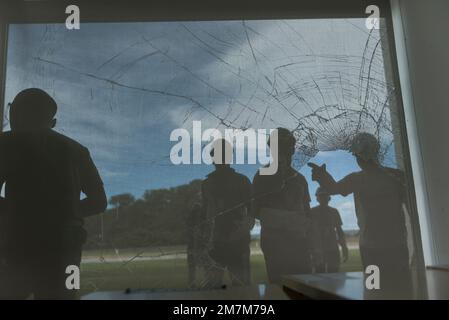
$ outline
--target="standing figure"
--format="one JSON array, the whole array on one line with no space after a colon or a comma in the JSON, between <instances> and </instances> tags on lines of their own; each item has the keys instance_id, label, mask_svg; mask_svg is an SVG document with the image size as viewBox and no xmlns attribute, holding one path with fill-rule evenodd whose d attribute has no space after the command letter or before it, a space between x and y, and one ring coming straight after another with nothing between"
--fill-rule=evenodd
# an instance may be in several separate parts
<instances>
[{"instance_id":1,"label":"standing figure","mask_svg":"<svg viewBox=\"0 0 449 320\"><path fill-rule=\"evenodd\" d=\"M82 245L87 237L83 225L83 218L100 213L106 209L107 203L102 181L87 149L77 142L53 130L57 108L56 102L44 91L35 88L22 91L15 98L10 107L10 131L0 134L0 186L5 186L5 198L0 199L0 256L3 263L0 267L0 298L24 299L33 294L35 299L67 299L76 297L76 291L66 287L66 267L71 266L80 267ZM81 191L86 197L81 200Z\"/></svg>"},{"instance_id":2,"label":"standing figure","mask_svg":"<svg viewBox=\"0 0 449 320\"><path fill-rule=\"evenodd\" d=\"M282 275L311 273L311 258L309 234L310 230L310 198L306 179L290 165L295 151L296 139L290 131L284 128L277 128L277 142L271 134L268 144L273 158L278 157L278 171L272 175L261 175L260 170L256 173L253 181L254 197L254 208L255 216L261 221L261 248L264 255L269 282L280 283ZM269 144L278 142L278 154L273 154L273 147Z\"/></svg>"},{"instance_id":3,"label":"standing figure","mask_svg":"<svg viewBox=\"0 0 449 320\"><path fill-rule=\"evenodd\" d=\"M340 263L340 257L339 244L342 250L343 261L346 262L348 258L348 250L344 233L342 229L342 221L338 210L328 205L331 199L330 194L324 189L320 187L316 190L316 195L319 205L311 209L312 229L313 244L313 259L315 271L317 273L335 273L339 271Z\"/></svg>"},{"instance_id":4,"label":"standing figure","mask_svg":"<svg viewBox=\"0 0 449 320\"><path fill-rule=\"evenodd\" d=\"M360 241L359 246L364 269L371 264L379 267L381 274L398 278L394 275L406 275L409 271L409 256L407 244L407 235L405 219L403 208L406 204L404 175L400 170L382 166L378 160L379 144L376 138L368 133L358 133L353 140L350 150L356 159L362 171L351 173L337 183L326 170L326 165L320 167L316 164L308 163L312 168L312 179L316 181L331 194L339 194L345 196L354 193L355 209L360 230Z\"/></svg>"},{"instance_id":5,"label":"standing figure","mask_svg":"<svg viewBox=\"0 0 449 320\"><path fill-rule=\"evenodd\" d=\"M202 191L203 207L206 213L205 229L204 234L209 235L205 240L208 244L209 254L211 261L206 271L209 287L219 287L223 285L223 276L228 270L233 285L246 285L250 283L250 231L254 225L254 218L250 217L252 189L249 179L245 176L237 172L229 166L233 156L232 146L225 139L218 139L214 143L211 153L215 169L202 183Z\"/></svg>"}]
</instances>

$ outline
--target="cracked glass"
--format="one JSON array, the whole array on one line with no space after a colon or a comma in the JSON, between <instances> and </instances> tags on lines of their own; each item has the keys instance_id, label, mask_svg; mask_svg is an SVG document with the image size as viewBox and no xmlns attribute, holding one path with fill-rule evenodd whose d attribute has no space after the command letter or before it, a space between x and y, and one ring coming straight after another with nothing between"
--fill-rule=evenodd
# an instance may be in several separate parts
<instances>
[{"instance_id":1,"label":"cracked glass","mask_svg":"<svg viewBox=\"0 0 449 320\"><path fill-rule=\"evenodd\" d=\"M378 29L366 29L365 19L328 19L115 23L81 23L81 30L67 30L63 24L14 24L9 26L5 101L3 130L9 130L7 105L21 89L38 86L48 92L58 104L57 123L55 129L88 147L102 177L109 200L107 212L84 221L88 236L84 249L81 269L82 294L104 290L145 289L158 290L206 286L207 268L215 263L206 253L188 252L188 242L203 241L202 229L189 221L190 211L200 199L201 180L213 169L207 165L173 165L170 161L170 132L176 128L191 129L193 121L201 121L203 128L269 129L283 127L291 130L296 139L293 166L307 178L313 205L317 204L314 195L318 185L312 181L307 162L326 163L333 176L340 179L358 167L348 150L352 140L358 132L371 132L380 143L379 159L383 165L401 169L405 166L400 136L397 94L392 75L388 38L383 18ZM358 254L358 230L353 197L333 196L331 204L339 210L351 253L348 262L341 265L345 271L361 270ZM251 283L266 283L267 277L260 242L260 225L258 221L251 232ZM252 180L258 165L234 165L235 169ZM189 274L188 254L199 255L194 282ZM408 217L409 247L413 248L412 234L415 221ZM232 272L226 271L224 283L234 285Z\"/></svg>"}]
</instances>

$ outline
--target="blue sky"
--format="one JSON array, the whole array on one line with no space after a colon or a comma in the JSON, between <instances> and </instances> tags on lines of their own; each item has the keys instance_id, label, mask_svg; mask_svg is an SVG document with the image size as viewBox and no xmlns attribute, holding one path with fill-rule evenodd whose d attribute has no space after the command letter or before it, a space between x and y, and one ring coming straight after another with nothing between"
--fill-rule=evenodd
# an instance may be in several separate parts
<instances>
[{"instance_id":1,"label":"blue sky","mask_svg":"<svg viewBox=\"0 0 449 320\"><path fill-rule=\"evenodd\" d=\"M181 127L190 130L192 121L200 119L204 128L275 128L281 126L296 130L299 146L306 146L309 151L305 156L298 150L296 166L308 181L311 195L315 194L316 184L310 180L310 169L303 164L310 158L317 163L326 163L329 171L338 179L358 169L353 157L344 150L348 136L357 129L377 133L389 150L385 159L386 165L395 166L396 158L388 144L392 139L390 117L383 107L388 105L392 88L383 71L383 56L377 45L381 31L368 32L362 19L305 20L129 23L113 24L81 24L81 30L66 30L64 25L10 25L7 63L6 102L10 102L21 89L38 86L53 96L59 106L57 130L77 140L89 148L103 178L108 195L129 192L138 197L146 190L176 186L204 176L213 169L205 165L189 165L173 166L169 160L170 149L174 143L169 141L170 131ZM340 210L346 230L356 228L353 198L334 197L331 204ZM234 168L252 178L258 167L254 165L239 165ZM381 119L380 126L372 119ZM7 118L3 125L8 129Z\"/></svg>"}]
</instances>

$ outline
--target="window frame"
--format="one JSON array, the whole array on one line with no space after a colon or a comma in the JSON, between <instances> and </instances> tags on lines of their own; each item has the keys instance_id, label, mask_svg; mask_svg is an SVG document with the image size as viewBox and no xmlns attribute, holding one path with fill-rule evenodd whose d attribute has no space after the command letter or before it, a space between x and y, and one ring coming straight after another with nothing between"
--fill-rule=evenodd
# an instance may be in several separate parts
<instances>
[{"instance_id":1,"label":"window frame","mask_svg":"<svg viewBox=\"0 0 449 320\"><path fill-rule=\"evenodd\" d=\"M196 20L211 21L226 20L287 19L350 18L365 18L370 15L364 11L368 5L377 5L380 10L380 18L385 18L389 51L387 57L391 63L391 73L395 88L398 111L399 134L397 142L401 143L404 161L404 170L408 184L408 197L410 201L409 213L413 222L419 225L412 225L418 268L424 267L424 260L423 249L412 168L411 158L399 74L391 7L389 0L347 0L343 1L327 0L279 0L275 1L259 0L232 0L217 2L205 0L156 0L152 1L134 0L81 0L77 1L57 0L37 0L33 1L19 0L8 0L0 3L0 100L2 104L0 115L2 119L5 108L4 96L6 81L6 57L8 38L8 24L45 23L65 23L67 16L64 9L71 4L78 5L80 9L81 27L83 22L138 22L161 21L191 21Z\"/></svg>"}]
</instances>

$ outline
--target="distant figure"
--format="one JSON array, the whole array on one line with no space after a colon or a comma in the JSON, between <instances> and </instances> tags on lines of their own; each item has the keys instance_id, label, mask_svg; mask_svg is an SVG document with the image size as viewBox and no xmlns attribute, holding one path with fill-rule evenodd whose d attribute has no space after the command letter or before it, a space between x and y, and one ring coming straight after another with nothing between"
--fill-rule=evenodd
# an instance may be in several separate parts
<instances>
[{"instance_id":1,"label":"distant figure","mask_svg":"<svg viewBox=\"0 0 449 320\"><path fill-rule=\"evenodd\" d=\"M198 268L201 264L201 246L200 242L202 239L201 228L201 224L203 220L202 210L201 203L195 200L188 214L187 219L187 235L188 239L187 244L187 252L188 274L189 287L193 288L197 286L197 274Z\"/></svg>"},{"instance_id":2,"label":"distant figure","mask_svg":"<svg viewBox=\"0 0 449 320\"><path fill-rule=\"evenodd\" d=\"M219 287L223 285L223 277L226 270L230 273L231 280L233 285L246 285L250 283L250 231L254 225L254 218L250 217L252 188L249 179L245 176L237 172L229 166L233 155L232 146L222 138L215 141L211 154L215 168L213 172L209 174L202 184L203 207L206 212L206 225L209 231L209 254L213 261L207 271L208 287Z\"/></svg>"},{"instance_id":3,"label":"distant figure","mask_svg":"<svg viewBox=\"0 0 449 320\"><path fill-rule=\"evenodd\" d=\"M348 258L348 249L346 243L345 235L342 229L342 221L338 210L329 206L329 203L331 198L328 192L324 189L320 187L316 193L317 200L319 205L311 209L312 228L313 232L314 248L313 260L316 273L335 273L339 271L340 263L340 257L339 244L342 250L343 261L346 262Z\"/></svg>"},{"instance_id":4,"label":"distant figure","mask_svg":"<svg viewBox=\"0 0 449 320\"><path fill-rule=\"evenodd\" d=\"M310 229L310 198L306 179L290 165L295 151L296 139L290 131L284 128L278 128L278 171L273 175L260 175L260 171L256 173L253 183L255 216L261 221L261 248L264 255L269 281L273 283L280 283L283 275L311 273L311 258L309 233ZM270 136L268 143L270 145L273 136Z\"/></svg>"},{"instance_id":5,"label":"distant figure","mask_svg":"<svg viewBox=\"0 0 449 320\"><path fill-rule=\"evenodd\" d=\"M407 245L407 235L403 205L406 205L404 176L400 170L381 166L378 160L379 144L376 138L368 133L358 133L353 140L350 149L362 171L351 173L337 183L326 170L325 164L320 167L315 164L309 163L312 168L312 178L332 194L339 194L345 196L354 193L355 208L360 230L360 251L364 269L369 265L377 265L380 269L381 275L393 272L406 273L409 268L409 257Z\"/></svg>"},{"instance_id":6,"label":"distant figure","mask_svg":"<svg viewBox=\"0 0 449 320\"><path fill-rule=\"evenodd\" d=\"M52 130L56 123L57 104L45 91L33 88L19 92L10 106L9 116L11 131L0 134L0 185L5 187L5 198L1 198L0 217L0 255L2 263L0 267L0 298L24 299L33 295L35 299L70 299L76 297L76 290L67 290L65 269L70 265L80 266L82 246L87 236L83 228L83 218L104 211L107 203L102 181L87 149L73 140ZM81 191L86 195L86 199L80 200Z\"/></svg>"}]
</instances>

